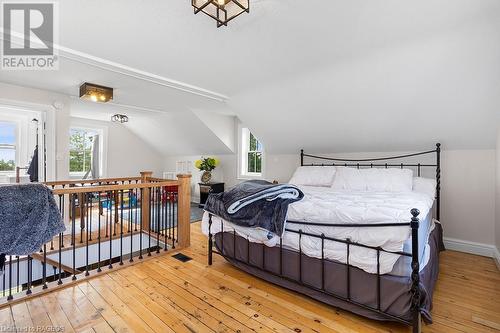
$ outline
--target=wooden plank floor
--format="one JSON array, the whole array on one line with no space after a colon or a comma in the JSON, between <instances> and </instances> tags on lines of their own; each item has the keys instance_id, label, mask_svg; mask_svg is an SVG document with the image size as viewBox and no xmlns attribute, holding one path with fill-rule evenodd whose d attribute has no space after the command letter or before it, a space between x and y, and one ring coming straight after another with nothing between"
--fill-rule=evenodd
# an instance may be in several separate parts
<instances>
[{"instance_id":1,"label":"wooden plank floor","mask_svg":"<svg viewBox=\"0 0 500 333\"><path fill-rule=\"evenodd\" d=\"M172 253L68 287L0 310L0 328L15 328L24 331L29 327L47 327L64 328L64 332L263 332L410 332L409 328L398 324L373 321L333 308L252 277L236 269L216 255L213 267L206 267L206 238L201 233L199 223L193 225L191 248L181 251L195 260L183 264L171 257ZM491 259L450 251L446 251L441 256L441 274L436 289L433 312L434 324L423 327L423 332L499 332L500 326L500 274Z\"/></svg>"}]
</instances>

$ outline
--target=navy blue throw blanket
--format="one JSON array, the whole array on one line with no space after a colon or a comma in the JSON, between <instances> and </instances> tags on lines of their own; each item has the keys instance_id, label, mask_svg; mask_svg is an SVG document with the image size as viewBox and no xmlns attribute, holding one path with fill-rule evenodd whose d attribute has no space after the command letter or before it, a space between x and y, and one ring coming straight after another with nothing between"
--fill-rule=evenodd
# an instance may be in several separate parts
<instances>
[{"instance_id":1,"label":"navy blue throw blanket","mask_svg":"<svg viewBox=\"0 0 500 333\"><path fill-rule=\"evenodd\" d=\"M226 220L240 226L247 227L261 228L280 236L283 234L289 204L301 200L304 195L302 191L295 186L287 184L276 185L262 180L250 180L239 184L227 191L222 193L210 194L205 205L205 210Z\"/></svg>"},{"instance_id":2,"label":"navy blue throw blanket","mask_svg":"<svg viewBox=\"0 0 500 333\"><path fill-rule=\"evenodd\" d=\"M43 244L51 240L52 237L64 231L65 227L55 201L51 190L43 184L24 184L22 185L12 185L0 186L0 254L5 255L28 255L40 250ZM0 255L0 259L5 258Z\"/></svg>"}]
</instances>

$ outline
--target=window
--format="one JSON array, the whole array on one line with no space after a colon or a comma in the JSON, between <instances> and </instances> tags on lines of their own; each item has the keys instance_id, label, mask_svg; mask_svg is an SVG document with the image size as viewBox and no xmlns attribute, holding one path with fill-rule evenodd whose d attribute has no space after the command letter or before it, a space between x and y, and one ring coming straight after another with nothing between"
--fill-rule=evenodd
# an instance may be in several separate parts
<instances>
[{"instance_id":1,"label":"window","mask_svg":"<svg viewBox=\"0 0 500 333\"><path fill-rule=\"evenodd\" d=\"M255 136L248 128L241 128L241 177L261 177L263 172L263 158L264 153L263 146L260 142Z\"/></svg>"},{"instance_id":2,"label":"window","mask_svg":"<svg viewBox=\"0 0 500 333\"><path fill-rule=\"evenodd\" d=\"M15 171L16 165L16 161L17 127L16 123L12 122L8 122L0 121L0 172L10 172Z\"/></svg>"},{"instance_id":3,"label":"window","mask_svg":"<svg viewBox=\"0 0 500 333\"><path fill-rule=\"evenodd\" d=\"M91 170L92 154L92 148L94 139L99 133L95 130L75 128L70 128L70 159L69 157L70 164L70 174L85 174Z\"/></svg>"}]
</instances>

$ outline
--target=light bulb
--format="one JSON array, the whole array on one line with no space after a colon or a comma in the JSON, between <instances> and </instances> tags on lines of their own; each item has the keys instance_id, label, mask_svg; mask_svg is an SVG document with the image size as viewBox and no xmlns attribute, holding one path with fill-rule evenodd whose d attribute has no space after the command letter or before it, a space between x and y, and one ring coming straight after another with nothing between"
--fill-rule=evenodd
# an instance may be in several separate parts
<instances>
[{"instance_id":1,"label":"light bulb","mask_svg":"<svg viewBox=\"0 0 500 333\"><path fill-rule=\"evenodd\" d=\"M217 0L219 6L223 6L227 3L226 2L225 0Z\"/></svg>"},{"instance_id":2,"label":"light bulb","mask_svg":"<svg viewBox=\"0 0 500 333\"><path fill-rule=\"evenodd\" d=\"M100 96L100 100L102 101L106 101L106 96L102 94Z\"/></svg>"},{"instance_id":3,"label":"light bulb","mask_svg":"<svg viewBox=\"0 0 500 333\"><path fill-rule=\"evenodd\" d=\"M93 93L90 97L90 98L93 102L97 102L97 96L94 94Z\"/></svg>"}]
</instances>

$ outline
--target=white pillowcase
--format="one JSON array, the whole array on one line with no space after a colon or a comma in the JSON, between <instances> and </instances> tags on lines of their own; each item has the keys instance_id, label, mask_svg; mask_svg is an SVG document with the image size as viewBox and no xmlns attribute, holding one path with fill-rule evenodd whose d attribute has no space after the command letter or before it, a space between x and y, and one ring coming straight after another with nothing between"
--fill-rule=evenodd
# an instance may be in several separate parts
<instances>
[{"instance_id":1,"label":"white pillowcase","mask_svg":"<svg viewBox=\"0 0 500 333\"><path fill-rule=\"evenodd\" d=\"M421 193L424 193L428 195L432 198L434 198L436 194L436 181L435 179L419 177L415 177L413 180L413 191Z\"/></svg>"},{"instance_id":2,"label":"white pillowcase","mask_svg":"<svg viewBox=\"0 0 500 333\"><path fill-rule=\"evenodd\" d=\"M335 190L368 191L399 192L411 192L413 188L413 171L409 169L390 168L384 169L378 168L362 169L343 167L338 167L332 187Z\"/></svg>"},{"instance_id":3,"label":"white pillowcase","mask_svg":"<svg viewBox=\"0 0 500 333\"><path fill-rule=\"evenodd\" d=\"M336 171L336 167L332 166L299 166L296 170L289 182L290 184L306 186L331 187L332 185Z\"/></svg>"}]
</instances>

